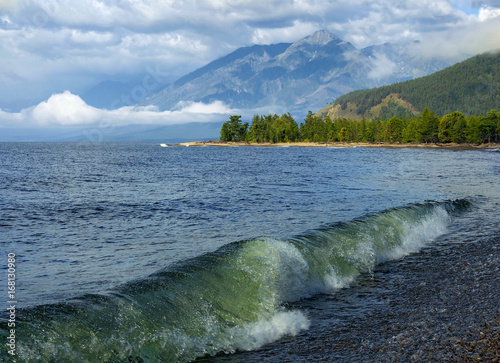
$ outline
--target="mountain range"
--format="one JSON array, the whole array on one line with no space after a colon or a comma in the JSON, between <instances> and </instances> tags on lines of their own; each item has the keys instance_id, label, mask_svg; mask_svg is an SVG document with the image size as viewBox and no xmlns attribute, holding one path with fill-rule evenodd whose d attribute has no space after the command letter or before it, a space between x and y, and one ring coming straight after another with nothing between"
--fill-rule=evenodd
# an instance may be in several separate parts
<instances>
[{"instance_id":1,"label":"mountain range","mask_svg":"<svg viewBox=\"0 0 500 363\"><path fill-rule=\"evenodd\" d=\"M253 109L280 108L296 113L323 107L337 97L354 90L371 88L415 78L432 73L453 64L457 60L433 59L424 60L414 56L412 49L418 42L394 44L389 43L367 47L360 50L326 30L321 30L294 43L283 43L268 45L255 45L241 48L184 76L141 101L140 105L155 105L161 110L174 109L182 101L205 102L221 101L234 109Z\"/></svg>"}]
</instances>

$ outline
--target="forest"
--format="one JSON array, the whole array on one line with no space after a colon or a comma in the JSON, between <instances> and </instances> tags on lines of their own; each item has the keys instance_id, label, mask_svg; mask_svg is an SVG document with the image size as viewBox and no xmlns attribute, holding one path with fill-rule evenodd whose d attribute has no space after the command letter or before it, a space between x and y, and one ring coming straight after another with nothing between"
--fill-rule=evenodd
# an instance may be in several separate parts
<instances>
[{"instance_id":1,"label":"forest","mask_svg":"<svg viewBox=\"0 0 500 363\"><path fill-rule=\"evenodd\" d=\"M420 116L406 117L394 117L382 120L352 120L341 118L333 120L328 116L321 118L315 115L310 111L300 126L289 113L281 115L254 115L251 124L242 122L241 116L235 115L223 124L220 135L220 141L242 141L252 143L313 142L352 142L423 143L498 143L500 139L500 111L494 110L489 111L486 115L465 117L461 112L455 111L440 117L426 107Z\"/></svg>"}]
</instances>

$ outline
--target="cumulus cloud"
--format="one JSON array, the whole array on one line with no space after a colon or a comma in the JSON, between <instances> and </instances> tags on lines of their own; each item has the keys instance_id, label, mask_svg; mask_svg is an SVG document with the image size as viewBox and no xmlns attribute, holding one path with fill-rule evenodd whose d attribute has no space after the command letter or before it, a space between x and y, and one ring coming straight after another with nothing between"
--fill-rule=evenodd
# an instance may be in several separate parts
<instances>
[{"instance_id":1,"label":"cumulus cloud","mask_svg":"<svg viewBox=\"0 0 500 363\"><path fill-rule=\"evenodd\" d=\"M500 9L493 9L486 7L487 8L482 8L479 10L478 19L480 22L484 22L489 20L492 19L500 17Z\"/></svg>"},{"instance_id":2,"label":"cumulus cloud","mask_svg":"<svg viewBox=\"0 0 500 363\"><path fill-rule=\"evenodd\" d=\"M92 107L86 104L80 97L66 90L64 93L52 95L47 101L42 102L35 106L16 113L7 112L0 110L0 127L34 127L57 126L84 126L104 124L108 127L113 126L140 125L167 125L197 122L211 122L220 121L228 115L235 112L220 101L207 104L196 102L181 102L174 111L160 111L154 106L139 107L135 106L129 106L114 110L105 110Z\"/></svg>"},{"instance_id":3,"label":"cumulus cloud","mask_svg":"<svg viewBox=\"0 0 500 363\"><path fill-rule=\"evenodd\" d=\"M31 110L28 114L32 121L39 125L49 125L53 124L62 125L75 125L87 123L92 123L98 120L102 115L102 111L87 105L81 98L72 94L68 90L62 94L53 95L46 101L39 104Z\"/></svg>"}]
</instances>

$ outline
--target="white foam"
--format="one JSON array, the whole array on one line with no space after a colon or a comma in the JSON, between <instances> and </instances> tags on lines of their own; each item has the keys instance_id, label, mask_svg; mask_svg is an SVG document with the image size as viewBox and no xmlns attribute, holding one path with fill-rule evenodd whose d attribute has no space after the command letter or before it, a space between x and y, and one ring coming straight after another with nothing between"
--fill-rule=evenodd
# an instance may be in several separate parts
<instances>
[{"instance_id":1,"label":"white foam","mask_svg":"<svg viewBox=\"0 0 500 363\"><path fill-rule=\"evenodd\" d=\"M332 268L331 273L325 276L324 275L325 289L327 291L320 291L323 292L329 292L340 289L345 288L350 286L350 285L355 279L358 275L359 274L349 275L351 276L342 277L338 276Z\"/></svg>"},{"instance_id":2,"label":"white foam","mask_svg":"<svg viewBox=\"0 0 500 363\"><path fill-rule=\"evenodd\" d=\"M270 343L277 340L286 335L296 335L301 331L309 329L310 323L309 319L300 311L287 311L285 312L280 312L267 320L260 320L248 326L241 328L234 332L235 339L234 344L236 349L243 350L254 350L259 348L266 344Z\"/></svg>"},{"instance_id":3,"label":"white foam","mask_svg":"<svg viewBox=\"0 0 500 363\"><path fill-rule=\"evenodd\" d=\"M378 262L385 262L383 261L398 259L418 251L427 245L439 236L445 233L450 222L450 217L444 207L436 207L431 214L417 223L411 224L408 222L404 222L405 232L400 246L396 246L378 256Z\"/></svg>"}]
</instances>

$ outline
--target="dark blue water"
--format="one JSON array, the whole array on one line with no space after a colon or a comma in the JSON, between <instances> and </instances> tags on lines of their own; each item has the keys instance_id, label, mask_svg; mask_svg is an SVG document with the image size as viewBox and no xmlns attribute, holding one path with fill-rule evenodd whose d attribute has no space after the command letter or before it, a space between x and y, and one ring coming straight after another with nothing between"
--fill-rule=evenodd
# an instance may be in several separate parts
<instances>
[{"instance_id":1,"label":"dark blue water","mask_svg":"<svg viewBox=\"0 0 500 363\"><path fill-rule=\"evenodd\" d=\"M103 344L74 349L75 362L90 356L123 359L130 354L147 359L188 360L200 355L257 348L268 342L309 329L310 321L298 311L287 311L282 303L347 286L360 272L369 271L380 261L402 257L432 243L439 235L453 235L458 244L498 234L500 155L497 151L461 151L401 149L270 148L162 147L152 144L0 143L0 237L4 270L8 253L15 253L17 261L17 298L22 317L27 322L19 333L31 350L18 343L22 352L32 359L49 353L43 351L48 344L41 336L47 327L56 332L51 343L75 331L75 339L85 339L93 333L100 315L110 315L98 340ZM322 267L314 252L317 245L321 254L337 252L337 259ZM473 206L458 214L449 211L448 200L460 200ZM265 277L255 288L244 290L253 283L245 280L255 271ZM238 294L214 301L210 295L222 294L234 284ZM61 330L60 315L70 316L79 323ZM211 302L204 305L191 304L183 291L193 291L197 299ZM143 310L149 303L165 324L155 325L151 313ZM169 323L181 314L201 315L186 322ZM223 301L239 301L245 314L233 306L215 307ZM300 285L291 295L282 291L291 281ZM239 272L228 281L225 272L235 267ZM81 299L68 305L56 305L73 298ZM304 271L290 269L304 261ZM381 246L387 241L394 245L390 250ZM132 335L130 324L140 326ZM205 258L191 259L216 250ZM82 311L93 311L92 320ZM158 283L165 289L157 295ZM185 354L183 350L192 350L194 355ZM59 344L78 344L61 340ZM211 335L199 333L212 329ZM116 317L109 311L121 311ZM263 262L264 256L274 256ZM280 287L269 281L279 281Z\"/></svg>"}]
</instances>

